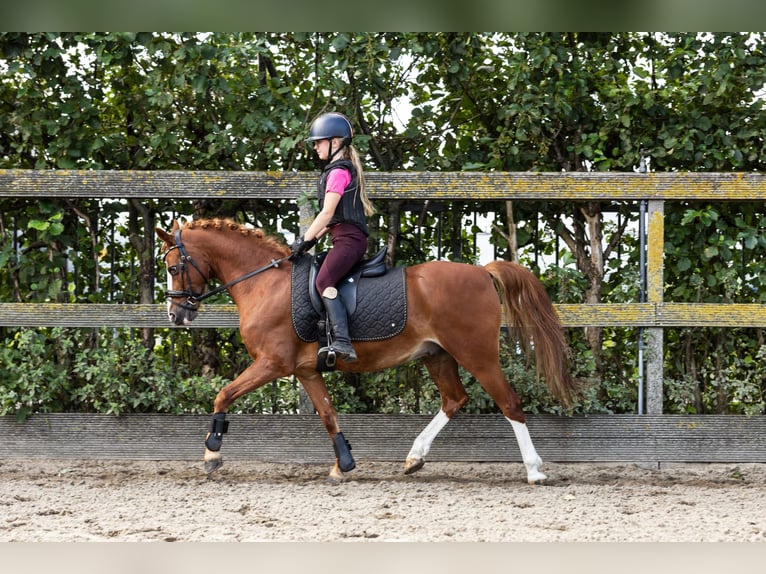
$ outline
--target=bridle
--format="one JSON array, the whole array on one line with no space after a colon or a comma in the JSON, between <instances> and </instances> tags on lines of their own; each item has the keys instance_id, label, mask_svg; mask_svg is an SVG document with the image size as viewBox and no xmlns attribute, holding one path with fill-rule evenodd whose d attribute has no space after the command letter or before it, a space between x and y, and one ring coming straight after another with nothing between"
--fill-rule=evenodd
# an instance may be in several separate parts
<instances>
[{"instance_id":1,"label":"bridle","mask_svg":"<svg viewBox=\"0 0 766 574\"><path fill-rule=\"evenodd\" d=\"M206 287L209 280L197 264L187 252L181 239L181 230L177 229L175 233L175 245L169 247L164 254L163 260L167 266L167 255L172 251L178 249L180 258L180 264L166 267L171 275L181 275L182 281L182 290L168 290L165 298L187 298L183 303L176 303L179 307L189 310L197 310L201 301L227 290L234 285L272 268L277 267L289 257L284 257L278 260L272 259L269 264L248 273L232 281L208 291L197 293L193 292L190 274L190 268L194 269L202 278Z\"/></svg>"}]
</instances>

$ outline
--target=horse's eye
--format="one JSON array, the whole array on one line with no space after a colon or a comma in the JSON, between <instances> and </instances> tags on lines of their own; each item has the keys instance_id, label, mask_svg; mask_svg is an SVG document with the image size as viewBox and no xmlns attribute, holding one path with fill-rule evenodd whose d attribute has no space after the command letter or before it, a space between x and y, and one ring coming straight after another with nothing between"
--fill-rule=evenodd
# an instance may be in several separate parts
<instances>
[{"instance_id":1,"label":"horse's eye","mask_svg":"<svg viewBox=\"0 0 766 574\"><path fill-rule=\"evenodd\" d=\"M169 267L168 268L168 273L172 276L176 276L178 273L178 266L174 265Z\"/></svg>"}]
</instances>

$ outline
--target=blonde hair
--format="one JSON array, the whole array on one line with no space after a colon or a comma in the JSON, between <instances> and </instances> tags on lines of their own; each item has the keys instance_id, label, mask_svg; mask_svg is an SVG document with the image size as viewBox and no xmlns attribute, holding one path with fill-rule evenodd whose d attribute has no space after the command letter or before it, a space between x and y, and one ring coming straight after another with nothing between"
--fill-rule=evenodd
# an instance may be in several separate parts
<instances>
[{"instance_id":1,"label":"blonde hair","mask_svg":"<svg viewBox=\"0 0 766 574\"><path fill-rule=\"evenodd\" d=\"M358 152L352 144L349 143L342 148L342 156L352 162L357 174L357 191L360 195L365 214L366 216L370 216L376 213L376 209L366 193L366 185L362 163ZM342 140L342 138L332 138L335 140Z\"/></svg>"}]
</instances>

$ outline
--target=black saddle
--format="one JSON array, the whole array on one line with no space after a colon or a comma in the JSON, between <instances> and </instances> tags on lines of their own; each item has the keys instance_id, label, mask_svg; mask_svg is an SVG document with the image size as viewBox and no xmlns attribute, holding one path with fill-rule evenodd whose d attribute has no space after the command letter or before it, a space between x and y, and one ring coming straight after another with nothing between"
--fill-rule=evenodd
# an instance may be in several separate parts
<instances>
[{"instance_id":1,"label":"black saddle","mask_svg":"<svg viewBox=\"0 0 766 574\"><path fill-rule=\"evenodd\" d=\"M340 298L347 307L349 319L349 335L353 341L364 341L381 340L395 336L403 330L407 317L404 267L387 268L385 264L385 247L373 257L360 261L337 286ZM298 338L306 342L319 341L324 335L324 329L320 329L319 323L324 320L324 308L315 286L316 274L327 252L323 252L313 256L305 254L293 263L291 283L291 319Z\"/></svg>"},{"instance_id":2,"label":"black saddle","mask_svg":"<svg viewBox=\"0 0 766 574\"><path fill-rule=\"evenodd\" d=\"M364 259L357 263L337 286L338 292L346 307L349 316L353 315L357 305L358 282L363 277L380 277L388 271L384 260L388 248L384 247L373 257L369 259ZM315 311L320 314L324 314L324 307L319 294L315 287L317 274L328 252L326 251L314 255L309 274L309 293L311 302Z\"/></svg>"}]
</instances>

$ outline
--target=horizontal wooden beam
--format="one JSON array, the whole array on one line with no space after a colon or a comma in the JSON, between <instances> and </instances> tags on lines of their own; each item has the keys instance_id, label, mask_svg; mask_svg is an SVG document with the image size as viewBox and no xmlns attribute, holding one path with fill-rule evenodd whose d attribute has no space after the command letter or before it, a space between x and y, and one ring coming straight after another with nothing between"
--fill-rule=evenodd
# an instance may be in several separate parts
<instances>
[{"instance_id":1,"label":"horizontal wooden beam","mask_svg":"<svg viewBox=\"0 0 766 574\"><path fill-rule=\"evenodd\" d=\"M39 326L62 327L131 327L188 328L174 326L169 323L166 304L73 304L47 303L0 303L0 326L34 327ZM197 328L239 328L239 318L236 306L232 304L206 305L190 327Z\"/></svg>"},{"instance_id":2,"label":"horizontal wooden beam","mask_svg":"<svg viewBox=\"0 0 766 574\"><path fill-rule=\"evenodd\" d=\"M543 460L550 462L721 462L726 463L766 461L766 418L729 415L592 415L585 417L562 417L551 415L528 415L528 425L532 439ZM59 459L199 460L201 465L204 438L211 422L208 415L134 414L120 416L91 414L35 414L23 423L10 416L0 417L0 435L4 436L4 459L54 458ZM317 415L235 415L228 415L231 427L223 442L224 459L278 462L333 463L334 456L331 443ZM508 462L522 461L510 424L500 415L475 415L458 413L437 438L427 458L431 461ZM360 472L364 461L403 461L415 438L431 419L431 415L346 414L339 417L340 427L351 444Z\"/></svg>"},{"instance_id":3,"label":"horizontal wooden beam","mask_svg":"<svg viewBox=\"0 0 766 574\"><path fill-rule=\"evenodd\" d=\"M589 305L583 304L559 304L555 306L563 325L569 327L602 326L666 327L766 327L766 306L759 304L714 304L660 302L656 303L622 303Z\"/></svg>"},{"instance_id":4,"label":"horizontal wooden beam","mask_svg":"<svg viewBox=\"0 0 766 574\"><path fill-rule=\"evenodd\" d=\"M374 199L397 200L476 200L539 199L620 201L646 199L719 201L723 200L760 201L766 199L766 176L760 173L682 172L648 174L613 172L367 172L369 195ZM158 171L114 170L92 171L0 169L0 197L28 198L55 197L191 199L198 198L234 198L295 199L302 193L315 189L316 172L242 171Z\"/></svg>"},{"instance_id":5,"label":"horizontal wooden beam","mask_svg":"<svg viewBox=\"0 0 766 574\"><path fill-rule=\"evenodd\" d=\"M601 326L632 327L766 327L766 305L754 304L647 303L593 304L559 304L555 306L563 325L569 327ZM88 304L30 303L0 303L0 326L19 327L57 326L62 327L129 327L188 328L171 326L167 318L166 304ZM232 304L217 304L203 307L198 317L189 327L194 328L239 328L239 317L236 307Z\"/></svg>"}]
</instances>

